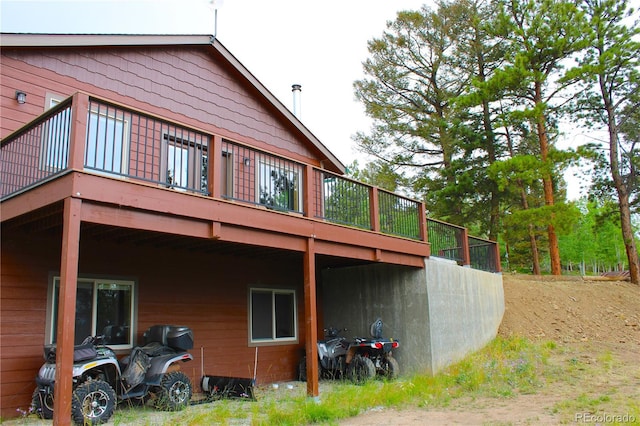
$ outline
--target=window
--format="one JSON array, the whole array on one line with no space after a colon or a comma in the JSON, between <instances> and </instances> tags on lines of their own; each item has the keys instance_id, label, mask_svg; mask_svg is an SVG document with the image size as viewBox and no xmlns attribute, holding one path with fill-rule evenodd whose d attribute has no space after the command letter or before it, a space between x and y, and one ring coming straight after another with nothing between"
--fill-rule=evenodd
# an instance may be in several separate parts
<instances>
[{"instance_id":1,"label":"window","mask_svg":"<svg viewBox=\"0 0 640 426\"><path fill-rule=\"evenodd\" d=\"M222 170L220 175L221 177L221 195L226 198L234 198L233 182L234 178L233 153L224 151L222 153L222 160L221 164Z\"/></svg>"},{"instance_id":2,"label":"window","mask_svg":"<svg viewBox=\"0 0 640 426\"><path fill-rule=\"evenodd\" d=\"M300 169L287 163L277 164L267 163L261 161L258 172L259 190L258 198L259 203L277 210L298 211L302 211L302 200L300 194Z\"/></svg>"},{"instance_id":3,"label":"window","mask_svg":"<svg viewBox=\"0 0 640 426\"><path fill-rule=\"evenodd\" d=\"M71 109L69 106L55 114L42 123L42 138L40 160L40 169L51 172L55 172L67 168L68 163L70 131ZM45 111L61 103L64 97L55 95L47 94L45 106Z\"/></svg>"},{"instance_id":4,"label":"window","mask_svg":"<svg viewBox=\"0 0 640 426\"><path fill-rule=\"evenodd\" d=\"M285 290L251 289L250 294L250 339L252 343L286 341L293 341L297 340L297 324L296 299L294 290Z\"/></svg>"},{"instance_id":5,"label":"window","mask_svg":"<svg viewBox=\"0 0 640 426\"><path fill-rule=\"evenodd\" d=\"M88 336L105 335L105 344L117 349L131 348L133 343L134 295L134 283L130 281L99 279L88 279L82 278L77 281L75 331L75 344L79 344ZM54 277L51 294L49 299L50 325L48 343L55 343L56 341L60 277Z\"/></svg>"},{"instance_id":6,"label":"window","mask_svg":"<svg viewBox=\"0 0 640 426\"><path fill-rule=\"evenodd\" d=\"M190 138L183 138L165 134L164 139L165 148L163 153L162 168L164 174L163 179L167 184L168 187L180 190L195 190L207 193L207 184L208 163L207 148L208 140L202 136L198 135L193 135L198 141L198 143L191 141Z\"/></svg>"},{"instance_id":7,"label":"window","mask_svg":"<svg viewBox=\"0 0 640 426\"><path fill-rule=\"evenodd\" d=\"M85 167L110 173L123 174L128 173L129 135L129 127L123 111L103 105L96 105L91 108L88 118L87 134L85 156Z\"/></svg>"}]
</instances>

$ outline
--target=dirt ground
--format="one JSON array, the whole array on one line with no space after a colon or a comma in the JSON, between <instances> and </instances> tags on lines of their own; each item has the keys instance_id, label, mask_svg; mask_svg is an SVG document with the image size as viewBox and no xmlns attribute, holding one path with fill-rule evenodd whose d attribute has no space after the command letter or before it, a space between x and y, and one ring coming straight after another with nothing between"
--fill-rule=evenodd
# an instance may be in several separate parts
<instances>
[{"instance_id":1,"label":"dirt ground","mask_svg":"<svg viewBox=\"0 0 640 426\"><path fill-rule=\"evenodd\" d=\"M580 366L565 373L559 380L544 387L534 394L517 396L513 398L480 398L456 401L444 410L376 410L342 422L342 426L377 425L531 425L632 423L640 424L639 408L640 400L640 287L627 282L575 277L536 277L521 275L504 275L505 313L498 333L503 336L522 335L534 341L554 341L558 345L549 362L558 366L575 365ZM635 413L624 412L630 404L636 407Z\"/></svg>"}]
</instances>

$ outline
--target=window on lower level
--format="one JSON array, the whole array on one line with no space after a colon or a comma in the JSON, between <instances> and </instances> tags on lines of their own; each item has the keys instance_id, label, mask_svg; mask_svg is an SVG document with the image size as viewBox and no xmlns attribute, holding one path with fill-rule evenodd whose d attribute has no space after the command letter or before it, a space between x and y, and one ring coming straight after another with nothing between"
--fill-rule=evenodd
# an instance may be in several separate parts
<instances>
[{"instance_id":1,"label":"window on lower level","mask_svg":"<svg viewBox=\"0 0 640 426\"><path fill-rule=\"evenodd\" d=\"M123 349L132 347L134 331L133 326L135 301L134 292L134 282L129 281L102 279L88 279L80 278L77 283L74 344L79 344L88 336L105 335L105 344L116 349ZM50 314L48 343L56 343L57 333L58 306L60 286L60 277L54 277L51 292L49 310Z\"/></svg>"},{"instance_id":2,"label":"window on lower level","mask_svg":"<svg viewBox=\"0 0 640 426\"><path fill-rule=\"evenodd\" d=\"M250 290L250 339L252 343L287 341L295 341L297 338L297 324L296 299L294 290L282 290L260 289L254 288Z\"/></svg>"}]
</instances>

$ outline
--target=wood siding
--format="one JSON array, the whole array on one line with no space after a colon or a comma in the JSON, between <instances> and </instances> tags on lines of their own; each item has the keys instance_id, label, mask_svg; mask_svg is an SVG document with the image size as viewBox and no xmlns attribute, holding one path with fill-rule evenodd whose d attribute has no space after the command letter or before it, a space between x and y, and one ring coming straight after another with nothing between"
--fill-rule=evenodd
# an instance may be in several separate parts
<instances>
[{"instance_id":1,"label":"wood siding","mask_svg":"<svg viewBox=\"0 0 640 426\"><path fill-rule=\"evenodd\" d=\"M255 88L244 83L237 72L224 64L221 57L214 57L211 48L127 48L81 49L14 50L7 48L2 50L2 89L0 106L3 112L0 137L4 137L43 112L47 94L69 96L79 90L105 97L138 108L244 143L272 151L318 166L323 158L318 158L318 151L302 138L284 118L274 113L275 109L267 107ZM15 100L15 89L27 92L27 103L19 106Z\"/></svg>"},{"instance_id":2,"label":"wood siding","mask_svg":"<svg viewBox=\"0 0 640 426\"><path fill-rule=\"evenodd\" d=\"M282 257L275 254L270 258L246 256L242 257L176 249L170 247L156 248L151 245L134 246L81 238L80 276L93 276L135 280L137 287L137 335L140 342L143 330L154 324L177 324L192 327L195 337L194 360L181 366L198 391L201 374L253 377L256 347L249 343L248 318L249 288L256 287L296 289L298 314L298 343L258 346L257 383L292 380L303 348L304 336L304 306L302 262L301 255ZM42 353L45 336L47 290L50 277L60 272L60 240L58 234L49 238L36 237L26 232L3 232L1 275L2 284L0 338L2 354L2 385L0 389L0 403L3 417L14 417L18 409L27 410L35 384L34 379L43 360ZM204 373L201 368L201 353L204 353Z\"/></svg>"}]
</instances>

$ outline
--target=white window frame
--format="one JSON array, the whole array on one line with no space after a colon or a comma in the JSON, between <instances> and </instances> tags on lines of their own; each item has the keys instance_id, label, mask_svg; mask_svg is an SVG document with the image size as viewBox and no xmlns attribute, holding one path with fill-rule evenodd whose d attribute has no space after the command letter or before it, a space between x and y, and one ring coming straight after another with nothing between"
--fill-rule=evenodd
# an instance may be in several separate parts
<instances>
[{"instance_id":1,"label":"white window frame","mask_svg":"<svg viewBox=\"0 0 640 426\"><path fill-rule=\"evenodd\" d=\"M97 309L98 287L102 284L112 284L129 286L131 296L129 317L130 319L128 340L130 344L109 344L108 346L114 350L127 349L131 349L134 343L137 306L136 282L131 280L114 279L104 278L92 278L78 277L78 284L82 283L92 285L92 294L91 335L94 336L101 334L103 330L96 330L97 324ZM55 315L58 307L53 304L60 302L55 298L56 290L56 286L60 287L60 276L53 276L49 282L49 288L47 300L47 324L45 336L45 344L54 344L53 338L56 333L55 327L57 326Z\"/></svg>"},{"instance_id":2,"label":"white window frame","mask_svg":"<svg viewBox=\"0 0 640 426\"><path fill-rule=\"evenodd\" d=\"M85 157L84 161L85 167L90 167L93 172L109 175L127 175L129 168L130 140L129 142L129 123L124 114L116 114L120 110L113 111L107 110L103 111L102 108L98 108L94 106L88 113L87 126L87 133L92 129L90 120L97 119L98 123L96 131L102 129L100 133L105 132L100 124L100 120L104 118L110 129L113 125L112 122L122 122L122 138L121 136L122 145L120 155L120 170L111 170L107 169L105 164L102 169L95 165L91 166L88 165L89 159L89 143L99 142L109 144L109 140L103 141L105 138L99 135L95 139L90 141L89 135L87 134L85 144ZM119 143L116 140L111 143ZM98 149L97 143L94 149Z\"/></svg>"},{"instance_id":3,"label":"white window frame","mask_svg":"<svg viewBox=\"0 0 640 426\"><path fill-rule=\"evenodd\" d=\"M281 206L273 206L275 208L290 211L303 212L303 195L302 180L303 172L299 166L295 166L291 168L281 167L266 161L260 160L257 168L256 169L256 200L261 200L261 191L266 180L270 180L271 171L275 170L281 173L285 173L291 181L295 182L296 186L294 190L294 210L285 209ZM273 207L271 206L264 204L268 207Z\"/></svg>"},{"instance_id":4,"label":"white window frame","mask_svg":"<svg viewBox=\"0 0 640 426\"><path fill-rule=\"evenodd\" d=\"M207 143L196 142L188 138L177 137L172 134L164 133L162 141L163 142L161 164L161 180L167 184L167 187L180 191L186 191L190 190L205 191L207 190L202 181L202 171L203 163L207 161L207 167L210 167L209 161L208 140L202 141ZM179 185L174 182L168 183L168 169L170 161L169 151L173 146L175 150L181 149L186 151L186 159L181 166L186 168L185 172L187 176L181 176L187 180L186 185L181 182ZM198 182L193 181L198 178ZM199 172L195 173L196 169Z\"/></svg>"},{"instance_id":5,"label":"white window frame","mask_svg":"<svg viewBox=\"0 0 640 426\"><path fill-rule=\"evenodd\" d=\"M248 325L249 343L255 345L263 344L294 343L298 341L298 321L297 300L296 291L293 289L275 289L259 287L253 287L249 289L249 323ZM253 338L253 296L254 292L267 293L271 293L271 309L272 307L271 317L272 323L271 338ZM293 313L292 323L293 329L293 336L281 337L277 337L275 304L275 296L278 294L292 295Z\"/></svg>"},{"instance_id":6,"label":"white window frame","mask_svg":"<svg viewBox=\"0 0 640 426\"><path fill-rule=\"evenodd\" d=\"M52 135L51 130L51 126L45 126L41 136L42 140L40 148L40 158L39 165L40 169L51 172L55 172L67 168L68 164L68 158L58 166L57 164L51 164L51 139ZM63 101L65 98L64 96L47 93L45 99L44 112L54 107ZM66 149L69 149L70 125L67 129ZM71 114L70 109L67 114ZM66 153L56 153L62 155ZM64 148L64 146L60 146L59 148Z\"/></svg>"}]
</instances>

